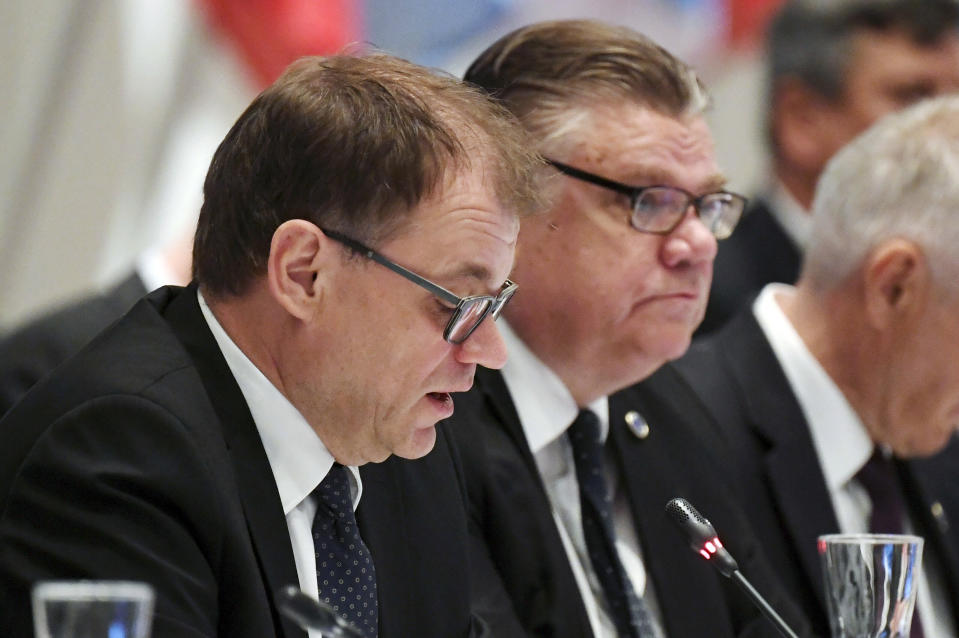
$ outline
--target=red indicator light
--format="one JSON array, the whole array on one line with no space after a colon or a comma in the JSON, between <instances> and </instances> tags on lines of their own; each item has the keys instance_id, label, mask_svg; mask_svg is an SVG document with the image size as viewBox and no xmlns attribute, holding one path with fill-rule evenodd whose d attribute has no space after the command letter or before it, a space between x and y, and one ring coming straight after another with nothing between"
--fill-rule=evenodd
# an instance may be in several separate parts
<instances>
[{"instance_id":1,"label":"red indicator light","mask_svg":"<svg viewBox=\"0 0 959 638\"><path fill-rule=\"evenodd\" d=\"M714 537L713 542L717 548L721 549L722 547L723 549L723 545L721 542L718 537Z\"/></svg>"},{"instance_id":2,"label":"red indicator light","mask_svg":"<svg viewBox=\"0 0 959 638\"><path fill-rule=\"evenodd\" d=\"M705 548L712 554L716 553L717 549L713 543L708 541L705 544Z\"/></svg>"},{"instance_id":3,"label":"red indicator light","mask_svg":"<svg viewBox=\"0 0 959 638\"><path fill-rule=\"evenodd\" d=\"M705 549L702 549L698 552L707 560L711 559L711 554L706 551Z\"/></svg>"}]
</instances>

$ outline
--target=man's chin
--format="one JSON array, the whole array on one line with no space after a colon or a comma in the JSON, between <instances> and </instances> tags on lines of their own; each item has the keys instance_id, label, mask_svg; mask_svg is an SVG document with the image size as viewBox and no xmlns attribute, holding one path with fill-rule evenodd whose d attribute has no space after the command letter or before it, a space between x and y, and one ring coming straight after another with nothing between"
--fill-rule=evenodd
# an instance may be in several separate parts
<instances>
[{"instance_id":1,"label":"man's chin","mask_svg":"<svg viewBox=\"0 0 959 638\"><path fill-rule=\"evenodd\" d=\"M436 431L435 424L429 426L415 429L409 439L395 449L392 453L402 458L412 460L420 458L426 455L432 450L435 445L436 439Z\"/></svg>"}]
</instances>

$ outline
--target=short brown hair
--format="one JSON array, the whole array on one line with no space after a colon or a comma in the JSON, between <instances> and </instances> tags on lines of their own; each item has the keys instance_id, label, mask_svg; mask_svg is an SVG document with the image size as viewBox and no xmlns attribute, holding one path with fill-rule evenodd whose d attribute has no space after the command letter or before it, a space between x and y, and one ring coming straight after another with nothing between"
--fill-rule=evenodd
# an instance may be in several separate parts
<instances>
[{"instance_id":1,"label":"short brown hair","mask_svg":"<svg viewBox=\"0 0 959 638\"><path fill-rule=\"evenodd\" d=\"M631 29L588 20L564 20L537 23L516 30L501 38L478 57L466 72L464 80L482 88L505 104L543 146L550 146L555 139L566 137L563 124L570 121L569 112L612 101L627 100L672 117L701 114L710 103L705 88L691 68L648 38Z\"/></svg>"},{"instance_id":2,"label":"short brown hair","mask_svg":"<svg viewBox=\"0 0 959 638\"><path fill-rule=\"evenodd\" d=\"M392 233L421 201L443 186L446 179L481 158L493 171L490 177L501 204L519 214L540 205L532 176L538 161L514 117L483 94L456 79L377 52L363 56L310 57L295 62L245 110L216 151L204 184L204 198L194 244L193 273L204 291L212 295L241 295L255 278L265 272L272 236L278 226L289 219L303 219L374 245Z\"/></svg>"}]
</instances>

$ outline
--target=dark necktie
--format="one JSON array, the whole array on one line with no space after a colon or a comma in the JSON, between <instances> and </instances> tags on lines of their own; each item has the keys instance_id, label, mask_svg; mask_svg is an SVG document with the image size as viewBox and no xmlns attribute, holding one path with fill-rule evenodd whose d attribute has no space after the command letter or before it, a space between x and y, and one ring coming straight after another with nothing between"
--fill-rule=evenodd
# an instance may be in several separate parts
<instances>
[{"instance_id":1,"label":"dark necktie","mask_svg":"<svg viewBox=\"0 0 959 638\"><path fill-rule=\"evenodd\" d=\"M905 504L898 475L892 459L885 456L880 449L876 448L872 456L856 475L856 479L867 492L872 505L869 528L870 533L889 534L902 534L904 529ZM914 612L910 634L910 638L923 638L924 634L918 612Z\"/></svg>"},{"instance_id":2,"label":"dark necktie","mask_svg":"<svg viewBox=\"0 0 959 638\"><path fill-rule=\"evenodd\" d=\"M327 475L315 490L317 509L312 528L316 559L319 599L330 605L334 611L365 633L368 638L376 638L378 618L375 570L369 551L361 539L353 511L348 469L335 462Z\"/></svg>"},{"instance_id":3,"label":"dark necktie","mask_svg":"<svg viewBox=\"0 0 959 638\"><path fill-rule=\"evenodd\" d=\"M655 638L661 635L652 618L645 601L636 594L619 558L615 545L615 536L612 517L612 502L603 472L603 445L600 439L599 419L591 410L582 410L568 430L568 437L573 450L577 479L580 491L582 525L588 553L595 573L605 594L610 615L620 636L635 638Z\"/></svg>"}]
</instances>

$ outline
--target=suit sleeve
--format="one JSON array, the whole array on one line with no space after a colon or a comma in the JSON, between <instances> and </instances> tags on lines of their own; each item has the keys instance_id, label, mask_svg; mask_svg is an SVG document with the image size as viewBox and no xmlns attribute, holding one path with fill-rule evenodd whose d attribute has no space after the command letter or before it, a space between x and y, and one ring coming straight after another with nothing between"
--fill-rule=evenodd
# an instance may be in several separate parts
<instances>
[{"instance_id":1,"label":"suit sleeve","mask_svg":"<svg viewBox=\"0 0 959 638\"><path fill-rule=\"evenodd\" d=\"M29 447L4 499L0 520L0 622L14 636L32 636L29 597L30 584L43 579L116 579L142 581L152 584L157 594L153 638L217 635L217 589L214 576L221 516L204 453L188 429L168 411L143 397L111 396L88 402L52 423Z\"/></svg>"}]
</instances>

